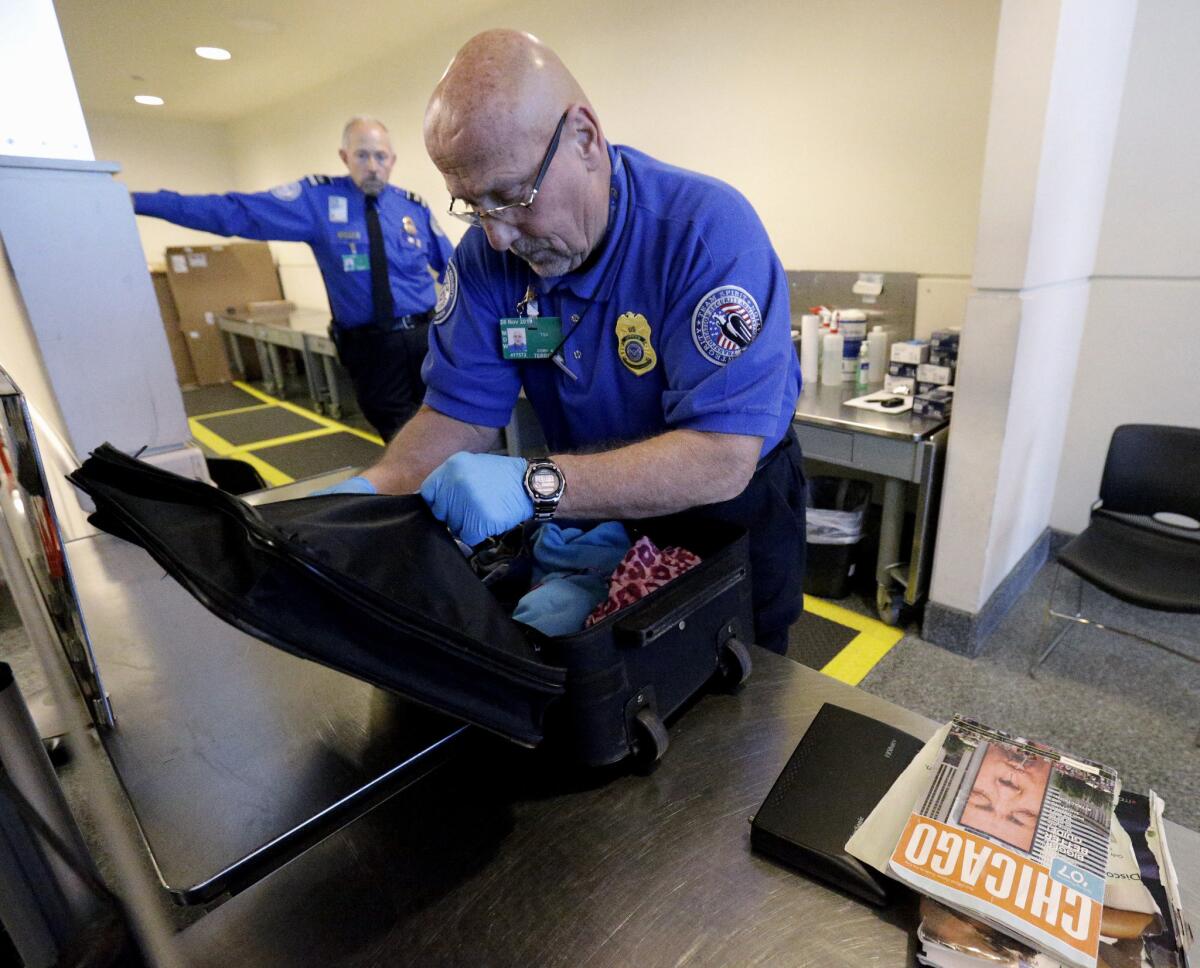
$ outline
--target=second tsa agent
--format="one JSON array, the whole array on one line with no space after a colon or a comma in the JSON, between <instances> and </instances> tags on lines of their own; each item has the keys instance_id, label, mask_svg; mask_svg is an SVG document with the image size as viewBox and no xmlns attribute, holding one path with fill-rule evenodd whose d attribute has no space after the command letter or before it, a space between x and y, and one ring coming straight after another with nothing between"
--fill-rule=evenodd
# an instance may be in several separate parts
<instances>
[{"instance_id":1,"label":"second tsa agent","mask_svg":"<svg viewBox=\"0 0 1200 968\"><path fill-rule=\"evenodd\" d=\"M253 239L304 242L311 247L324 281L333 315L331 330L341 361L350 374L361 412L386 442L418 409L425 392L420 373L428 342L428 319L438 297L433 278L442 279L454 249L419 196L388 184L395 157L385 125L370 117L355 117L346 124L339 155L349 172L348 176L311 175L264 192L185 196L171 191L133 193L135 213L222 235Z\"/></svg>"}]
</instances>

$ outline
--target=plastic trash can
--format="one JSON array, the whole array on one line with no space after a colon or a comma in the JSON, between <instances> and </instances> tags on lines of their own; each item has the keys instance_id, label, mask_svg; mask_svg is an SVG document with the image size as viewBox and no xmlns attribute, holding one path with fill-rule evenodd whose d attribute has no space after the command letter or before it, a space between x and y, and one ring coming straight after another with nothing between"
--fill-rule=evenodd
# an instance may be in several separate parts
<instances>
[{"instance_id":1,"label":"plastic trash can","mask_svg":"<svg viewBox=\"0 0 1200 968\"><path fill-rule=\"evenodd\" d=\"M854 574L857 548L862 539L864 522L871 495L871 486L867 482L836 477L815 477L809 479L806 534L807 548L807 562L804 586L804 593L823 598L843 598L850 592L850 581Z\"/></svg>"}]
</instances>

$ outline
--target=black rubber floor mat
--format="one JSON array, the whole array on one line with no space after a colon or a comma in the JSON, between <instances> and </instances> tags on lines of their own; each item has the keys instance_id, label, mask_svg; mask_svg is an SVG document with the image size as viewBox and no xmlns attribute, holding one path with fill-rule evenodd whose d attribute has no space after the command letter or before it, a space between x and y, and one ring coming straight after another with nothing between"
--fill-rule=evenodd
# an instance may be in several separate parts
<instances>
[{"instance_id":1,"label":"black rubber floor mat","mask_svg":"<svg viewBox=\"0 0 1200 968\"><path fill-rule=\"evenodd\" d=\"M859 634L858 630L805 611L789 630L789 644L787 656L797 662L818 670L822 668Z\"/></svg>"},{"instance_id":2,"label":"black rubber floor mat","mask_svg":"<svg viewBox=\"0 0 1200 968\"><path fill-rule=\"evenodd\" d=\"M255 456L296 480L344 467L360 468L372 464L379 459L383 451L381 446L356 435L347 433L337 433L256 450Z\"/></svg>"},{"instance_id":3,"label":"black rubber floor mat","mask_svg":"<svg viewBox=\"0 0 1200 968\"><path fill-rule=\"evenodd\" d=\"M272 406L246 412L217 416L196 418L206 428L236 447L310 431L322 429L323 425L285 408Z\"/></svg>"},{"instance_id":4,"label":"black rubber floor mat","mask_svg":"<svg viewBox=\"0 0 1200 968\"><path fill-rule=\"evenodd\" d=\"M199 387L183 391L184 410L188 416L195 416L261 404L261 400L230 383Z\"/></svg>"}]
</instances>

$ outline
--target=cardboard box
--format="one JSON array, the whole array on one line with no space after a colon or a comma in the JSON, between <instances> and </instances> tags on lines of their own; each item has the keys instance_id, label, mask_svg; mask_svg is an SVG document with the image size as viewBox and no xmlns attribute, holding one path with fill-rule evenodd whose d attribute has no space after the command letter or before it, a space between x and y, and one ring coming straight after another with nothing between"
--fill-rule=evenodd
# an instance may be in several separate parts
<instances>
[{"instance_id":1,"label":"cardboard box","mask_svg":"<svg viewBox=\"0 0 1200 968\"><path fill-rule=\"evenodd\" d=\"M896 377L903 377L916 378L917 374L918 364L902 363L892 361L888 363L887 373Z\"/></svg>"},{"instance_id":2,"label":"cardboard box","mask_svg":"<svg viewBox=\"0 0 1200 968\"><path fill-rule=\"evenodd\" d=\"M951 351L957 354L960 338L960 331L956 329L938 329L932 333L930 339L932 351Z\"/></svg>"},{"instance_id":3,"label":"cardboard box","mask_svg":"<svg viewBox=\"0 0 1200 968\"><path fill-rule=\"evenodd\" d=\"M165 268L152 269L150 274L178 383L182 386L195 385L197 381L194 367L188 348L187 342L180 328L179 316L170 290Z\"/></svg>"},{"instance_id":4,"label":"cardboard box","mask_svg":"<svg viewBox=\"0 0 1200 968\"><path fill-rule=\"evenodd\" d=\"M944 418L951 416L953 402L953 393L947 388L940 387L927 393L916 396L913 402L913 415Z\"/></svg>"},{"instance_id":5,"label":"cardboard box","mask_svg":"<svg viewBox=\"0 0 1200 968\"><path fill-rule=\"evenodd\" d=\"M927 362L930 348L928 341L915 339L894 343L891 348L890 360L901 363L918 364Z\"/></svg>"},{"instance_id":6,"label":"cardboard box","mask_svg":"<svg viewBox=\"0 0 1200 968\"><path fill-rule=\"evenodd\" d=\"M923 382L941 385L948 385L954 382L954 368L950 366L938 365L926 363L918 366L916 375L919 382Z\"/></svg>"},{"instance_id":7,"label":"cardboard box","mask_svg":"<svg viewBox=\"0 0 1200 968\"><path fill-rule=\"evenodd\" d=\"M247 303L243 311L245 316L252 318L269 318L274 322L287 322L287 317L296 310L296 305L288 300L255 300Z\"/></svg>"},{"instance_id":8,"label":"cardboard box","mask_svg":"<svg viewBox=\"0 0 1200 968\"><path fill-rule=\"evenodd\" d=\"M217 325L213 315L211 322L202 320L194 326L182 328L181 334L185 342L195 370L197 384L207 385L231 382L233 378L226 351L226 338Z\"/></svg>"},{"instance_id":9,"label":"cardboard box","mask_svg":"<svg viewBox=\"0 0 1200 968\"><path fill-rule=\"evenodd\" d=\"M179 315L180 325L194 368L196 382L202 385L229 382L232 378L226 352L226 342L216 323L216 315L235 313L252 302L281 302L283 297L276 268L267 243L253 242L206 246L169 247L166 251L166 272L171 294Z\"/></svg>"}]
</instances>

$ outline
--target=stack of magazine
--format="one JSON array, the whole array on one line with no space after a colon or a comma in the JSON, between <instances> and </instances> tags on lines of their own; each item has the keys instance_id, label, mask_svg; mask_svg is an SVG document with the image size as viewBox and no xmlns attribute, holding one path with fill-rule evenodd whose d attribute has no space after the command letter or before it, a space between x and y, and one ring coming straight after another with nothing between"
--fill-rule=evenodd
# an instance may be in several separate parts
<instances>
[{"instance_id":1,"label":"stack of magazine","mask_svg":"<svg viewBox=\"0 0 1200 968\"><path fill-rule=\"evenodd\" d=\"M1113 769L959 717L937 731L846 844L846 852L922 894L919 961L935 968L1187 968L1191 936L1184 920L1162 820L1163 804L1159 797L1124 793Z\"/></svg>"}]
</instances>

